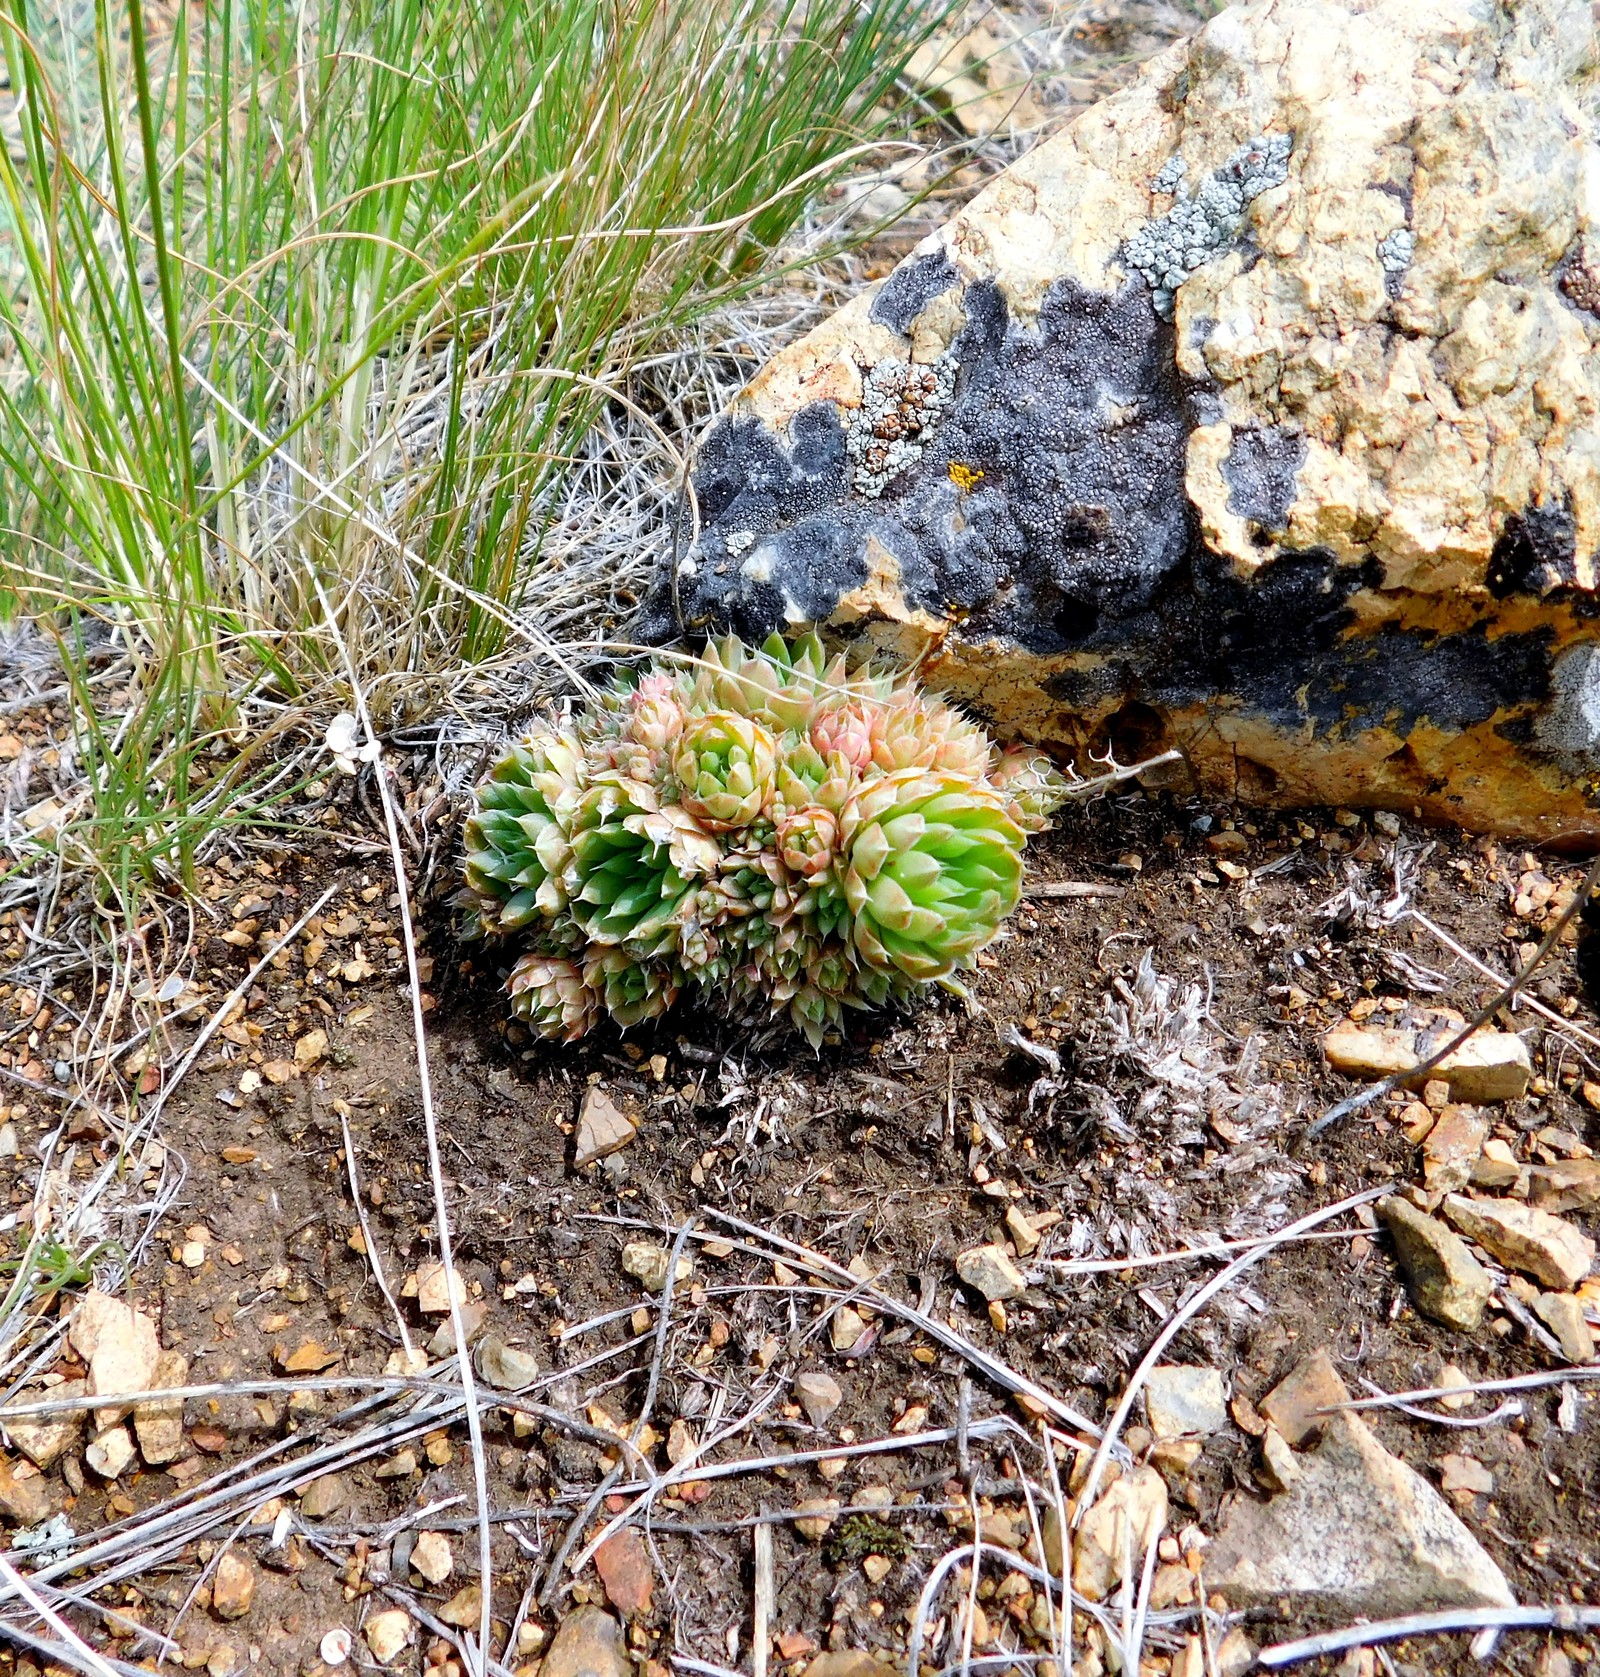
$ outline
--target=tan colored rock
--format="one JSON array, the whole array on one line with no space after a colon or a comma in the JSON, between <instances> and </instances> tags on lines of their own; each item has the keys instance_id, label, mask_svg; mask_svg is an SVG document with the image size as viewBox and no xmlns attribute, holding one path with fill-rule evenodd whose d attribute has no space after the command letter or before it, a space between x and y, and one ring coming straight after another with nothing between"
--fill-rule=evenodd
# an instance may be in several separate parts
<instances>
[{"instance_id":1,"label":"tan colored rock","mask_svg":"<svg viewBox=\"0 0 1600 1677\"><path fill-rule=\"evenodd\" d=\"M148 1389L161 1351L156 1325L148 1315L99 1290L91 1290L79 1301L72 1314L67 1338L88 1365L89 1395L135 1392ZM103 1430L125 1417L129 1406L109 1405L95 1410L95 1425Z\"/></svg>"},{"instance_id":2,"label":"tan colored rock","mask_svg":"<svg viewBox=\"0 0 1600 1677\"><path fill-rule=\"evenodd\" d=\"M1321 1041L1330 1067L1346 1076L1366 1080L1402 1075L1450 1041L1460 1026L1444 1021L1423 1031L1403 1026L1385 1026L1347 1021L1330 1030ZM1465 1041L1425 1076L1447 1081L1453 1102L1498 1102L1522 1098L1531 1077L1531 1061L1526 1045L1514 1034L1484 1029Z\"/></svg>"},{"instance_id":3,"label":"tan colored rock","mask_svg":"<svg viewBox=\"0 0 1600 1677\"><path fill-rule=\"evenodd\" d=\"M449 1578L453 1570L453 1558L448 1538L438 1531L425 1530L418 1533L410 1557L410 1564L413 1570L428 1583L437 1586Z\"/></svg>"},{"instance_id":4,"label":"tan colored rock","mask_svg":"<svg viewBox=\"0 0 1600 1677\"><path fill-rule=\"evenodd\" d=\"M1423 1144L1424 1183L1429 1195L1439 1196L1465 1188L1472 1179L1474 1169L1482 1154L1490 1132L1489 1120L1474 1107L1452 1104L1444 1109Z\"/></svg>"},{"instance_id":5,"label":"tan colored rock","mask_svg":"<svg viewBox=\"0 0 1600 1677\"><path fill-rule=\"evenodd\" d=\"M1261 1442L1263 1476L1274 1490L1285 1491L1290 1490L1299 1478L1299 1468L1294 1454L1277 1427L1269 1424Z\"/></svg>"},{"instance_id":6,"label":"tan colored rock","mask_svg":"<svg viewBox=\"0 0 1600 1677\"><path fill-rule=\"evenodd\" d=\"M458 1271L452 1270L447 1278L444 1266L436 1260L419 1266L416 1279L417 1285L416 1295L418 1308L426 1314L446 1315L451 1309L452 1294L457 1305L466 1304L468 1297L466 1283Z\"/></svg>"},{"instance_id":7,"label":"tan colored rock","mask_svg":"<svg viewBox=\"0 0 1600 1677\"><path fill-rule=\"evenodd\" d=\"M1122 1579L1125 1554L1131 1553L1135 1570L1141 1565L1146 1550L1159 1538L1167 1520L1168 1496L1164 1480L1154 1468L1142 1465L1110 1487L1086 1514L1076 1535L1073 1554L1073 1584L1080 1594L1090 1601L1104 1600Z\"/></svg>"},{"instance_id":8,"label":"tan colored rock","mask_svg":"<svg viewBox=\"0 0 1600 1677\"><path fill-rule=\"evenodd\" d=\"M667 1248L651 1242L635 1241L624 1246L621 1262L624 1272L633 1277L649 1292L660 1293L665 1286L671 1253ZM693 1273L692 1261L687 1255L680 1255L677 1262L675 1285L688 1281Z\"/></svg>"},{"instance_id":9,"label":"tan colored rock","mask_svg":"<svg viewBox=\"0 0 1600 1677\"><path fill-rule=\"evenodd\" d=\"M1260 1403L1260 1412L1289 1445L1298 1446L1321 1434L1329 1423L1331 1409L1350 1400L1350 1393L1326 1352L1319 1349L1300 1360Z\"/></svg>"},{"instance_id":10,"label":"tan colored rock","mask_svg":"<svg viewBox=\"0 0 1600 1677\"><path fill-rule=\"evenodd\" d=\"M1396 1195L1381 1200L1376 1210L1391 1233L1415 1308L1449 1326L1468 1333L1477 1330L1495 1286L1491 1277L1459 1237L1441 1221L1426 1214Z\"/></svg>"},{"instance_id":11,"label":"tan colored rock","mask_svg":"<svg viewBox=\"0 0 1600 1677\"><path fill-rule=\"evenodd\" d=\"M800 1502L796 1505L799 1516L794 1522L795 1528L799 1535L811 1542L820 1542L831 1527L840 1504L837 1498L818 1498Z\"/></svg>"},{"instance_id":12,"label":"tan colored rock","mask_svg":"<svg viewBox=\"0 0 1600 1677\"><path fill-rule=\"evenodd\" d=\"M363 1627L363 1636L375 1659L382 1665L391 1664L410 1642L414 1631L414 1624L409 1614L397 1608L375 1613L368 1617Z\"/></svg>"},{"instance_id":13,"label":"tan colored rock","mask_svg":"<svg viewBox=\"0 0 1600 1677\"><path fill-rule=\"evenodd\" d=\"M1445 1198L1443 1210L1455 1227L1509 1267L1523 1271L1550 1288L1563 1292L1575 1288L1587 1275L1594 1261L1595 1243L1572 1224L1548 1212L1510 1200L1472 1198L1452 1194Z\"/></svg>"},{"instance_id":14,"label":"tan colored rock","mask_svg":"<svg viewBox=\"0 0 1600 1677\"><path fill-rule=\"evenodd\" d=\"M867 1330L867 1323L857 1310L849 1305L839 1306L833 1315L830 1328L830 1344L835 1351L848 1352L858 1344Z\"/></svg>"},{"instance_id":15,"label":"tan colored rock","mask_svg":"<svg viewBox=\"0 0 1600 1677\"><path fill-rule=\"evenodd\" d=\"M1242 1496L1233 1503L1206 1557L1206 1582L1237 1610L1289 1596L1304 1609L1330 1613L1342 1620L1352 1616L1386 1617L1450 1607L1511 1605L1513 1597L1501 1571L1430 1485L1385 1449L1356 1415L1340 1414L1331 1422L1317 1447L1296 1457L1297 1476L1291 1488L1263 1504Z\"/></svg>"},{"instance_id":16,"label":"tan colored rock","mask_svg":"<svg viewBox=\"0 0 1600 1677\"><path fill-rule=\"evenodd\" d=\"M580 1106L576 1132L574 1161L575 1167L581 1169L623 1149L636 1138L638 1126L624 1113L605 1089L597 1085L586 1089Z\"/></svg>"},{"instance_id":17,"label":"tan colored rock","mask_svg":"<svg viewBox=\"0 0 1600 1677\"><path fill-rule=\"evenodd\" d=\"M438 1616L444 1623L459 1628L476 1630L481 1621L482 1589L478 1582L470 1582L457 1591L438 1611Z\"/></svg>"},{"instance_id":18,"label":"tan colored rock","mask_svg":"<svg viewBox=\"0 0 1600 1677\"><path fill-rule=\"evenodd\" d=\"M19 1526L35 1526L50 1518L60 1508L61 1496L56 1481L45 1476L29 1463L16 1463L0 1457L0 1515Z\"/></svg>"},{"instance_id":19,"label":"tan colored rock","mask_svg":"<svg viewBox=\"0 0 1600 1677\"><path fill-rule=\"evenodd\" d=\"M1019 1296L1026 1290L1026 1283L1003 1247L991 1244L964 1251L957 1256L956 1268L961 1280L992 1302L1005 1301Z\"/></svg>"},{"instance_id":20,"label":"tan colored rock","mask_svg":"<svg viewBox=\"0 0 1600 1677\"><path fill-rule=\"evenodd\" d=\"M168 1402L153 1402L136 1405L133 1414L133 1424L140 1451L146 1463L152 1466L160 1466L176 1460L185 1448L182 1399ZM175 1351L163 1351L158 1359L150 1377L150 1389L180 1388L187 1383L189 1366L187 1357Z\"/></svg>"},{"instance_id":21,"label":"tan colored rock","mask_svg":"<svg viewBox=\"0 0 1600 1677\"><path fill-rule=\"evenodd\" d=\"M795 1377L793 1388L795 1398L813 1426L822 1426L839 1406L844 1397L838 1382L826 1373L818 1371L806 1371Z\"/></svg>"},{"instance_id":22,"label":"tan colored rock","mask_svg":"<svg viewBox=\"0 0 1600 1677\"><path fill-rule=\"evenodd\" d=\"M114 1480L120 1477L134 1461L136 1453L133 1437L126 1426L121 1424L104 1429L90 1440L85 1452L85 1461L92 1471L106 1480Z\"/></svg>"},{"instance_id":23,"label":"tan colored rock","mask_svg":"<svg viewBox=\"0 0 1600 1677\"><path fill-rule=\"evenodd\" d=\"M0 1411L5 1433L13 1445L41 1470L48 1470L67 1449L76 1447L83 1431L87 1416L84 1410L71 1410L56 1415L10 1420ZM73 1379L50 1387L27 1388L16 1400L20 1406L42 1401L61 1401L85 1395L87 1382Z\"/></svg>"},{"instance_id":24,"label":"tan colored rock","mask_svg":"<svg viewBox=\"0 0 1600 1677\"><path fill-rule=\"evenodd\" d=\"M1125 755L1173 744L1206 792L1272 803L1373 805L1541 837L1600 828L1585 783L1600 754L1600 656L1590 616L1600 538L1600 152L1584 103L1593 29L1587 0L1535 0L1513 9L1411 0L1261 0L1230 8L1003 173L908 256L876 293L860 296L762 369L700 451L701 537L652 598L651 632L731 624L747 635L821 622L908 657L1007 731L1081 752L1109 738Z\"/></svg>"},{"instance_id":25,"label":"tan colored rock","mask_svg":"<svg viewBox=\"0 0 1600 1677\"><path fill-rule=\"evenodd\" d=\"M1530 1203L1552 1213L1600 1208L1600 1159L1562 1161L1549 1165L1528 1166Z\"/></svg>"},{"instance_id":26,"label":"tan colored rock","mask_svg":"<svg viewBox=\"0 0 1600 1677\"><path fill-rule=\"evenodd\" d=\"M1593 1362L1595 1355L1595 1338L1587 1321L1583 1301L1572 1293L1542 1293L1534 1302L1534 1311L1560 1342L1563 1356L1573 1365L1585 1365Z\"/></svg>"},{"instance_id":27,"label":"tan colored rock","mask_svg":"<svg viewBox=\"0 0 1600 1677\"><path fill-rule=\"evenodd\" d=\"M212 1610L221 1619L238 1619L248 1614L252 1605L256 1583L255 1570L248 1557L229 1548L220 1559L212 1579Z\"/></svg>"}]
</instances>

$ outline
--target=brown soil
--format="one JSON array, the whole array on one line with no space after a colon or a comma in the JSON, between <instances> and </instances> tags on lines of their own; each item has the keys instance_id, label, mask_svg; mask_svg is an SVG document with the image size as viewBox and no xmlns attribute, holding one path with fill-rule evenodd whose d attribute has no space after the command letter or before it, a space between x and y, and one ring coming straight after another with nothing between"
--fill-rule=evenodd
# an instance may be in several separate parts
<instances>
[{"instance_id":1,"label":"brown soil","mask_svg":"<svg viewBox=\"0 0 1600 1677\"><path fill-rule=\"evenodd\" d=\"M1116 1256L1279 1224L1380 1181L1419 1174L1393 1103L1306 1142L1307 1121L1349 1090L1320 1063L1318 1032L1361 997L1410 999L1387 948L1454 975L1438 1001L1472 1012L1485 992L1419 933L1341 929L1316 911L1355 872L1381 887L1387 878L1376 834L1322 815L1278 820L1138 793L1067 818L1035 848L1032 877L1121 886L1115 899L1029 902L974 976L971 1005L940 997L902 1018L865 1019L821 1055L681 1009L654 1031L561 1050L527 1044L502 1005L492 961L453 944L447 902L422 904L432 965L428 1040L458 1263L492 1333L532 1350L545 1371L587 1365L539 1399L599 1427L638 1416L654 1346L654 1318L628 1319L650 1300L620 1266L621 1246L723 1210L844 1263L864 1258L885 1292L921 1306L1091 1418L1102 1418L1161 1321L1213 1261L1035 1282L998 1328L953 1273L956 1252L994 1237L1005 1207L1062 1213L1043 1253ZM162 1135L189 1173L157 1232L172 1261L150 1263L134 1288L198 1381L278 1380L297 1349L322 1347L332 1375L377 1375L398 1344L350 1195L340 1119L350 1124L375 1252L393 1286L435 1256L433 1212L391 881L346 783L344 831L317 854L246 857L209 877L219 929L257 918L265 944L331 884L337 893L168 1105ZM907 1551L876 1586L853 1557L776 1523L776 1633L800 1672L807 1646L874 1649L903 1664L909 1615L931 1564L953 1546L967 1489L955 1443L867 1457L826 1481L809 1465L720 1480L659 1502L651 1529L655 1598L631 1633L641 1657L738 1667L749 1658L751 1517L888 1485ZM885 1436L910 1407L949 1427L971 1378L970 1416L1019 1412L960 1359L884 1319L851 1356L832 1351L816 1298L740 1251L701 1257L674 1310L652 1423L744 1417L765 1393L774 1404L710 1456L724 1462ZM413 1447L415 1469L381 1478L382 1457L348 1466L341 1505L275 1550L268 1519L239 1537L259 1576L250 1615L228 1623L194 1605L173 1631L189 1664L311 1672L324 1633L386 1606L380 1561L435 1614L474 1572L472 1474L462 1426ZM1503 1314L1469 1337L1413 1313L1384 1238L1365 1232L1274 1253L1177 1337L1168 1358L1220 1367L1233 1393L1258 1399L1303 1353L1325 1346L1354 1390L1430 1385L1445 1360L1482 1379L1552 1367L1552 1358ZM1593 1404L1564 1432L1548 1389L1509 1422L1461 1433L1384 1412L1373 1419L1383 1442L1435 1481L1439 1456L1466 1451L1492 1470L1495 1488L1458 1506L1525 1602L1595 1598L1600 1471ZM1115 979L1129 981L1144 949L1160 973L1208 984L1218 1040L1264 1039L1257 1082L1281 1085L1285 1118L1246 1169L1217 1127L1175 1144L1136 1111L1149 1080L1105 1059L1098 1019ZM518 1438L501 1410L485 1417L501 1633L574 1518L589 1532L605 1464L600 1445L545 1424ZM142 1514L275 1441L341 1435L343 1397L282 1397L227 1395L186 1405L189 1447L172 1471L130 1471L111 1494L73 1464L53 1470L50 1491L79 1532ZM1407 833L1428 844L1414 901L1471 949L1503 964L1530 933L1507 909L1525 858L1492 845ZM1531 1030L1545 1092L1492 1113L1520 1154L1600 1142L1600 1118L1571 1091L1580 1063L1562 1037ZM1210 1440L1192 1472L1167 1470L1173 1525L1214 1533L1226 1499L1260 1489L1255 1445L1235 1428ZM641 1123L637 1141L610 1161L575 1172L571 1131L582 1090L598 1081ZM203 1542L110 1597L157 1627L170 1623L211 1553ZM403 1547L418 1525L450 1535L455 1573L434 1589L406 1576ZM789 1400L787 1381L806 1368L833 1373L845 1402L819 1429ZM1002 1039L1010 1027L1061 1052L1063 1089L1029 1106L1037 1066ZM1003 1507L1016 1488L1004 1447L973 1445L976 1494ZM202 947L207 990L220 998L255 957L215 936ZM12 1205L25 1201L46 1111L21 1102ZM280 1076L310 1029L327 1033L326 1059L241 1097L241 1072ZM1579 1640L1523 1636L1504 1643L1496 1669L1534 1671L1548 1642L1585 1658ZM1235 883L1195 825L1238 820L1229 860L1278 872ZM602 1588L589 1567L528 1615L541 1628ZM1314 1628L1287 1602L1246 1624L1258 1644ZM1439 1670L1446 1643L1393 1646L1396 1670ZM1542 984L1547 1001L1579 996L1568 950ZM1126 1128L1106 1124L1093 1085L1117 1099ZM457 1657L427 1633L408 1661ZM1158 1629L1148 1644L1154 1673L1177 1640ZM400 1304L420 1344L439 1324ZM1019 1645L1000 1604L990 1623Z\"/></svg>"}]
</instances>

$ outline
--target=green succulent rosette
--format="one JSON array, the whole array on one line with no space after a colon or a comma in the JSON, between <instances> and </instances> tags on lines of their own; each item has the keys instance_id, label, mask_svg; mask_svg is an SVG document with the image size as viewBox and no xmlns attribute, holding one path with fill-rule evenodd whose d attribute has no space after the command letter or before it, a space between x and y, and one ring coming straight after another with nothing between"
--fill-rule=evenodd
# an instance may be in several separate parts
<instances>
[{"instance_id":1,"label":"green succulent rosette","mask_svg":"<svg viewBox=\"0 0 1600 1677\"><path fill-rule=\"evenodd\" d=\"M583 758L578 743L565 735L545 735L513 745L477 789L476 810L466 823L464 877L475 901L482 930L504 936L518 931L540 918L558 915L566 905L564 874L570 860L570 824L583 790Z\"/></svg>"},{"instance_id":2,"label":"green succulent rosette","mask_svg":"<svg viewBox=\"0 0 1600 1677\"><path fill-rule=\"evenodd\" d=\"M697 879L719 868L720 848L681 805L660 807L651 788L621 779L599 783L587 793L574 812L569 860L562 880L568 896L568 913L590 941L605 946L625 945L641 957L665 953L676 945L681 907L694 890Z\"/></svg>"},{"instance_id":3,"label":"green succulent rosette","mask_svg":"<svg viewBox=\"0 0 1600 1677\"><path fill-rule=\"evenodd\" d=\"M580 963L565 957L528 952L518 959L506 981L513 1012L541 1037L572 1043L584 1037L596 1021L602 1004L600 995L586 982Z\"/></svg>"},{"instance_id":4,"label":"green succulent rosette","mask_svg":"<svg viewBox=\"0 0 1600 1677\"><path fill-rule=\"evenodd\" d=\"M672 765L683 808L711 832L730 832L747 826L759 817L772 790L777 758L777 744L767 726L726 709L691 718L681 731Z\"/></svg>"},{"instance_id":5,"label":"green succulent rosette","mask_svg":"<svg viewBox=\"0 0 1600 1677\"><path fill-rule=\"evenodd\" d=\"M620 1027L630 1028L663 1014L676 999L682 986L683 976L673 965L639 960L620 948L594 950L583 965L583 980L598 996L608 1014Z\"/></svg>"},{"instance_id":6,"label":"green succulent rosette","mask_svg":"<svg viewBox=\"0 0 1600 1677\"><path fill-rule=\"evenodd\" d=\"M896 970L917 981L942 979L984 947L1020 899L1024 833L993 788L944 771L911 769L893 772L866 786L841 814L843 853L841 884L851 911L853 945L865 963L882 971Z\"/></svg>"}]
</instances>

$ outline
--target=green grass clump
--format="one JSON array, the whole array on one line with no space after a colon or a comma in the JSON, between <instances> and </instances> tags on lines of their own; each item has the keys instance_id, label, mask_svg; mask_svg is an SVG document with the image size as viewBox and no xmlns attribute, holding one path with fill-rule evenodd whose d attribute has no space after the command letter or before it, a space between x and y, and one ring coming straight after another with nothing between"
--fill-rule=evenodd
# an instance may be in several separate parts
<instances>
[{"instance_id":1,"label":"green grass clump","mask_svg":"<svg viewBox=\"0 0 1600 1677\"><path fill-rule=\"evenodd\" d=\"M524 582L542 497L628 366L756 274L881 116L905 60L944 14L919 0L546 0L345 0L316 7L279 0L183 5L156 41L141 10L6 2L0 24L16 127L0 158L0 611L26 610L60 638L97 803L81 837L118 881L184 873L205 828L242 807L240 754L261 750L259 698L284 707L337 699L359 680L381 724L416 678L498 653ZM84 646L108 636L132 670L115 715L99 717Z\"/></svg>"}]
</instances>

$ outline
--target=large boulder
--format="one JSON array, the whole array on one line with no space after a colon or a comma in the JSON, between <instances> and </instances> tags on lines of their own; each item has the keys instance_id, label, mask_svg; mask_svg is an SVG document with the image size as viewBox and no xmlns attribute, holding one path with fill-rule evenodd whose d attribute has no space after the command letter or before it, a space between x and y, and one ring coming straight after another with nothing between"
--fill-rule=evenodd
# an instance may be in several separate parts
<instances>
[{"instance_id":1,"label":"large boulder","mask_svg":"<svg viewBox=\"0 0 1600 1677\"><path fill-rule=\"evenodd\" d=\"M717 424L698 459L698 539L656 590L649 617L656 636L730 626L748 636L814 622L924 661L925 672L1008 735L1128 756L1176 744L1204 789L1261 803L1339 802L1411 809L1483 830L1568 839L1600 832L1600 92L1589 0L1253 0L1225 12L1002 175L889 276L772 361Z\"/></svg>"}]
</instances>

